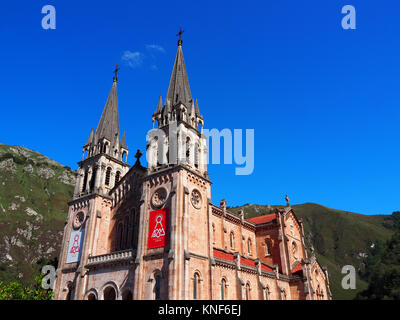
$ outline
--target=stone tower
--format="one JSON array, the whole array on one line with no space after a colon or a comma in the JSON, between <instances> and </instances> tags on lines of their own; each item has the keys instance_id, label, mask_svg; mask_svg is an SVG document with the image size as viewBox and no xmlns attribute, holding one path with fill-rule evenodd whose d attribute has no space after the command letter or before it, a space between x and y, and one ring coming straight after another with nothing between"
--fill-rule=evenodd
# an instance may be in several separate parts
<instances>
[{"instance_id":1,"label":"stone tower","mask_svg":"<svg viewBox=\"0 0 400 320\"><path fill-rule=\"evenodd\" d=\"M85 292L85 279L87 272L85 267L88 257L94 254L104 253L110 250L108 240L94 243L95 233L102 232L107 233L109 220L106 215L111 213L112 199L109 192L127 172L130 166L126 163L128 154L128 148L126 144L125 131L120 139L118 111L117 86L117 78L115 74L111 89L95 133L91 132L89 138L83 147L83 159L77 164L79 165L73 198L69 203L68 216L65 227L62 248L57 275L57 285L63 282L64 273L71 277L69 281L68 294L68 299L83 299ZM96 226L97 220L101 215L105 216L101 226ZM62 296L65 289L56 288L56 292ZM68 271L74 271L73 279Z\"/></svg>"},{"instance_id":2,"label":"stone tower","mask_svg":"<svg viewBox=\"0 0 400 320\"><path fill-rule=\"evenodd\" d=\"M178 40L178 48L164 105L160 96L157 108L153 114L153 127L156 120L159 130L155 130L149 134L149 142L147 146L148 160L148 167L152 172L173 165L183 165L193 170L202 175L207 176L207 171L206 158L207 154L206 139L201 133L204 123L203 117L200 113L197 99L193 101L191 93L186 69L182 49L182 40Z\"/></svg>"},{"instance_id":3,"label":"stone tower","mask_svg":"<svg viewBox=\"0 0 400 320\"><path fill-rule=\"evenodd\" d=\"M113 84L97 128L94 134L92 129L88 140L83 147L83 160L79 162L78 177L74 193L74 198L93 193L103 194L112 188L129 169L129 165L126 163L128 154L128 148L126 144L125 132L120 140L118 110L117 87L117 77L115 76L113 80Z\"/></svg>"},{"instance_id":4,"label":"stone tower","mask_svg":"<svg viewBox=\"0 0 400 320\"><path fill-rule=\"evenodd\" d=\"M203 117L200 113L197 99L193 101L190 88L182 50L182 40L180 39L168 89L164 105L160 96L157 108L153 115L153 127L156 120L159 128L149 132L147 148L148 172L143 184L143 204L141 208L142 225L150 227L141 229L136 260L137 265L135 277L134 299L188 299L193 275L196 271L207 279L209 272L209 260L210 250L207 239L209 232L208 206L211 183L208 177L206 159L207 153L206 138L201 132L203 125ZM162 225L166 233L166 240L159 244L153 244L154 231L158 231L154 222L158 213L163 214L168 225Z\"/></svg>"}]
</instances>

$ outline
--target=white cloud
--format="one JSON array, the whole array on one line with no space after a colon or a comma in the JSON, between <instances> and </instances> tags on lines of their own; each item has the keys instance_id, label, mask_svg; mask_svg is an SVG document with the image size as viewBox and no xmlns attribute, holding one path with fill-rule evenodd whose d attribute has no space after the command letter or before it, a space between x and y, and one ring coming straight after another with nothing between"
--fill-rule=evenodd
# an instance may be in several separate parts
<instances>
[{"instance_id":1,"label":"white cloud","mask_svg":"<svg viewBox=\"0 0 400 320\"><path fill-rule=\"evenodd\" d=\"M151 45L146 45L146 49L152 51L156 51L160 52L165 53L165 49L161 46L154 44L149 44Z\"/></svg>"},{"instance_id":2,"label":"white cloud","mask_svg":"<svg viewBox=\"0 0 400 320\"><path fill-rule=\"evenodd\" d=\"M143 55L142 53L137 51L135 52L134 52L127 50L128 51L124 51L124 52L121 59L130 66L130 67L135 68L141 65L143 61Z\"/></svg>"},{"instance_id":3,"label":"white cloud","mask_svg":"<svg viewBox=\"0 0 400 320\"><path fill-rule=\"evenodd\" d=\"M128 50L124 51L121 60L125 63L132 68L136 68L142 65L145 59L150 65L150 69L153 70L158 70L157 63L156 64L157 59L155 53L165 53L165 49L162 46L154 44L149 44L145 46L148 53L143 53L139 51L132 51ZM152 62L151 65L150 61Z\"/></svg>"}]
</instances>

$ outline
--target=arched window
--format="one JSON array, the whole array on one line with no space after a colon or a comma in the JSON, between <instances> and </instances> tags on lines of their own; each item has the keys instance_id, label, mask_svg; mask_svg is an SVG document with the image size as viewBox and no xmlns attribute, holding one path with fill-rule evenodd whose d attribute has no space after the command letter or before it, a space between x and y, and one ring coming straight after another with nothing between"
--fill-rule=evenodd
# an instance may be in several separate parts
<instances>
[{"instance_id":1,"label":"arched window","mask_svg":"<svg viewBox=\"0 0 400 320\"><path fill-rule=\"evenodd\" d=\"M82 187L82 192L85 192L86 190L87 181L88 177L88 171L86 168L84 175L84 177Z\"/></svg>"},{"instance_id":2,"label":"arched window","mask_svg":"<svg viewBox=\"0 0 400 320\"><path fill-rule=\"evenodd\" d=\"M116 300L116 293L115 289L111 286L109 286L105 288L103 292L104 298L104 300Z\"/></svg>"},{"instance_id":3,"label":"arched window","mask_svg":"<svg viewBox=\"0 0 400 320\"><path fill-rule=\"evenodd\" d=\"M293 241L292 244L292 254L295 259L297 259L297 246L296 242Z\"/></svg>"},{"instance_id":4,"label":"arched window","mask_svg":"<svg viewBox=\"0 0 400 320\"><path fill-rule=\"evenodd\" d=\"M87 296L87 300L97 300L96 296L93 292L91 293Z\"/></svg>"},{"instance_id":5,"label":"arched window","mask_svg":"<svg viewBox=\"0 0 400 320\"><path fill-rule=\"evenodd\" d=\"M247 242L248 248L248 254L251 255L251 240L249 237Z\"/></svg>"},{"instance_id":6,"label":"arched window","mask_svg":"<svg viewBox=\"0 0 400 320\"><path fill-rule=\"evenodd\" d=\"M105 185L108 186L109 186L110 183L111 169L112 171L111 167L108 167L106 171L105 180Z\"/></svg>"},{"instance_id":7,"label":"arched window","mask_svg":"<svg viewBox=\"0 0 400 320\"><path fill-rule=\"evenodd\" d=\"M190 139L191 138L187 137L186 142L186 162L189 163L190 161Z\"/></svg>"},{"instance_id":8,"label":"arched window","mask_svg":"<svg viewBox=\"0 0 400 320\"><path fill-rule=\"evenodd\" d=\"M271 255L271 239L267 238L266 237L264 246L265 252L265 256L267 256Z\"/></svg>"},{"instance_id":9,"label":"arched window","mask_svg":"<svg viewBox=\"0 0 400 320\"><path fill-rule=\"evenodd\" d=\"M90 183L90 190L93 191L95 186L96 177L97 173L97 168L94 168L93 171L92 177Z\"/></svg>"},{"instance_id":10,"label":"arched window","mask_svg":"<svg viewBox=\"0 0 400 320\"><path fill-rule=\"evenodd\" d=\"M161 153L160 154L158 148L155 152L155 154L157 166L161 165L161 163L159 157L159 156Z\"/></svg>"},{"instance_id":11,"label":"arched window","mask_svg":"<svg viewBox=\"0 0 400 320\"><path fill-rule=\"evenodd\" d=\"M130 248L134 247L134 242L135 244L134 238L135 240L134 228L130 226L130 228L129 226L131 232L130 232L128 240L128 245ZM134 208L131 213L132 221L131 223L133 227L134 223L135 225L135 220L137 220L136 213Z\"/></svg>"},{"instance_id":12,"label":"arched window","mask_svg":"<svg viewBox=\"0 0 400 320\"><path fill-rule=\"evenodd\" d=\"M154 296L155 300L159 300L161 299L160 294L161 278L160 274L158 272L156 275L155 273L155 277L154 292Z\"/></svg>"},{"instance_id":13,"label":"arched window","mask_svg":"<svg viewBox=\"0 0 400 320\"><path fill-rule=\"evenodd\" d=\"M199 279L199 275L196 273L195 272L193 279L193 299L198 299L198 289Z\"/></svg>"},{"instance_id":14,"label":"arched window","mask_svg":"<svg viewBox=\"0 0 400 320\"><path fill-rule=\"evenodd\" d=\"M195 158L194 160L195 164L195 168L199 168L200 158L200 148L198 143L195 143L195 154L194 152Z\"/></svg>"},{"instance_id":15,"label":"arched window","mask_svg":"<svg viewBox=\"0 0 400 320\"><path fill-rule=\"evenodd\" d=\"M103 153L107 153L108 147L108 143L106 143L108 142L104 143L103 149Z\"/></svg>"},{"instance_id":16,"label":"arched window","mask_svg":"<svg viewBox=\"0 0 400 320\"><path fill-rule=\"evenodd\" d=\"M129 216L126 216L124 220L124 235L123 240L122 249L127 249L129 245L128 243L129 229Z\"/></svg>"},{"instance_id":17,"label":"arched window","mask_svg":"<svg viewBox=\"0 0 400 320\"><path fill-rule=\"evenodd\" d=\"M213 244L215 244L215 225L216 224L212 223L212 236Z\"/></svg>"},{"instance_id":18,"label":"arched window","mask_svg":"<svg viewBox=\"0 0 400 320\"><path fill-rule=\"evenodd\" d=\"M234 235L233 230L230 234L230 245L231 249L234 249Z\"/></svg>"},{"instance_id":19,"label":"arched window","mask_svg":"<svg viewBox=\"0 0 400 320\"><path fill-rule=\"evenodd\" d=\"M225 300L226 296L226 281L227 280L223 279L221 281L221 300Z\"/></svg>"},{"instance_id":20,"label":"arched window","mask_svg":"<svg viewBox=\"0 0 400 320\"><path fill-rule=\"evenodd\" d=\"M270 291L268 285L265 289L265 300L269 300L270 298Z\"/></svg>"},{"instance_id":21,"label":"arched window","mask_svg":"<svg viewBox=\"0 0 400 320\"><path fill-rule=\"evenodd\" d=\"M72 282L69 281L67 284L67 291L66 300L72 300L73 298L73 286Z\"/></svg>"},{"instance_id":22,"label":"arched window","mask_svg":"<svg viewBox=\"0 0 400 320\"><path fill-rule=\"evenodd\" d=\"M115 177L115 185L119 182L120 178L120 173L121 175L120 171L117 171Z\"/></svg>"},{"instance_id":23,"label":"arched window","mask_svg":"<svg viewBox=\"0 0 400 320\"><path fill-rule=\"evenodd\" d=\"M250 298L250 284L248 283L247 282L245 292L246 296L246 300L249 300Z\"/></svg>"},{"instance_id":24,"label":"arched window","mask_svg":"<svg viewBox=\"0 0 400 320\"><path fill-rule=\"evenodd\" d=\"M123 245L123 225L121 221L118 225L117 230L117 237L116 246L116 250L121 250Z\"/></svg>"},{"instance_id":25,"label":"arched window","mask_svg":"<svg viewBox=\"0 0 400 320\"><path fill-rule=\"evenodd\" d=\"M291 235L294 236L294 228L293 221L290 221L290 224L289 224L291 232Z\"/></svg>"},{"instance_id":26,"label":"arched window","mask_svg":"<svg viewBox=\"0 0 400 320\"><path fill-rule=\"evenodd\" d=\"M116 293L114 288L110 286L109 286L103 290L104 300L116 300L117 298L117 293Z\"/></svg>"}]
</instances>

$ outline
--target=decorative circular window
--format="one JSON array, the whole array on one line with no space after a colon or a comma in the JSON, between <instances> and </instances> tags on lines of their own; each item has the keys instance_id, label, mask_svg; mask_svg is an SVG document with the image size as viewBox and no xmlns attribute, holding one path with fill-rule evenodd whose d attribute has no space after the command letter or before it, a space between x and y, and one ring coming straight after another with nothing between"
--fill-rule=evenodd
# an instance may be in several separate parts
<instances>
[{"instance_id":1,"label":"decorative circular window","mask_svg":"<svg viewBox=\"0 0 400 320\"><path fill-rule=\"evenodd\" d=\"M154 193L152 197L152 205L155 207L160 207L166 202L167 198L167 190L164 188L158 188Z\"/></svg>"},{"instance_id":2,"label":"decorative circular window","mask_svg":"<svg viewBox=\"0 0 400 320\"><path fill-rule=\"evenodd\" d=\"M73 219L73 225L74 229L76 229L80 228L84 220L84 218L85 216L83 212L78 212Z\"/></svg>"},{"instance_id":3,"label":"decorative circular window","mask_svg":"<svg viewBox=\"0 0 400 320\"><path fill-rule=\"evenodd\" d=\"M195 189L195 190L192 191L191 196L191 202L193 206L197 209L200 209L201 205L201 195L199 191Z\"/></svg>"}]
</instances>

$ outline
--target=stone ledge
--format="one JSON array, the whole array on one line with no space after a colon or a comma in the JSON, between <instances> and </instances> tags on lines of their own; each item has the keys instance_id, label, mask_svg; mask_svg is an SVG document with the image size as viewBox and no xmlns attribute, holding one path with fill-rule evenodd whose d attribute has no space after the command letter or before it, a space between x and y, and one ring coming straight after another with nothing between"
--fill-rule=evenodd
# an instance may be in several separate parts
<instances>
[{"instance_id":1,"label":"stone ledge","mask_svg":"<svg viewBox=\"0 0 400 320\"><path fill-rule=\"evenodd\" d=\"M236 264L233 262L215 257L213 257L216 263L216 265L221 265L230 267L236 269Z\"/></svg>"},{"instance_id":2,"label":"stone ledge","mask_svg":"<svg viewBox=\"0 0 400 320\"><path fill-rule=\"evenodd\" d=\"M88 257L88 262L86 266L87 267L91 267L97 265L101 265L110 263L123 262L127 261L134 260L134 254L132 249L128 249L128 250L119 251L101 255Z\"/></svg>"}]
</instances>

